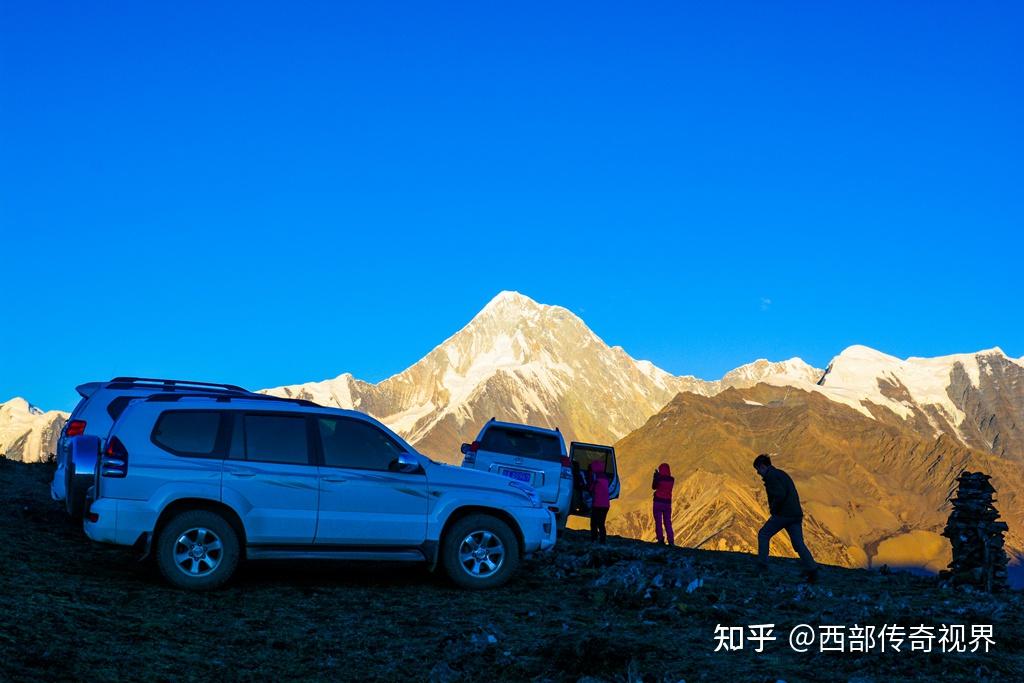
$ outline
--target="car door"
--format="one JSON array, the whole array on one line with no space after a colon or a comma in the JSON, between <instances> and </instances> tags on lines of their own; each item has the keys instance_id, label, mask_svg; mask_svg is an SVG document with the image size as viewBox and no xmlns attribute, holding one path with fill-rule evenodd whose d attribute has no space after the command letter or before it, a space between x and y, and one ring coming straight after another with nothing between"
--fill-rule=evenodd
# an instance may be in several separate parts
<instances>
[{"instance_id":1,"label":"car door","mask_svg":"<svg viewBox=\"0 0 1024 683\"><path fill-rule=\"evenodd\" d=\"M244 523L248 543L254 545L308 545L313 543L316 528L319 493L318 473L311 447L311 423L302 413L234 412L235 421L232 457L223 463L222 492L224 500L238 510Z\"/></svg>"},{"instance_id":2,"label":"car door","mask_svg":"<svg viewBox=\"0 0 1024 683\"><path fill-rule=\"evenodd\" d=\"M571 509L571 514L589 516L590 508L586 498L583 494L586 486L590 464L596 460L604 462L605 472L610 475L609 490L609 500L618 499L621 486L617 471L617 465L615 451L612 446L571 442L569 450L569 458L572 465L574 487L572 496Z\"/></svg>"},{"instance_id":3,"label":"car door","mask_svg":"<svg viewBox=\"0 0 1024 683\"><path fill-rule=\"evenodd\" d=\"M316 416L314 431L320 442L319 480L320 484L319 520L315 540L316 544L346 546L380 546L407 547L418 546L426 540L426 531L428 504L426 476L421 466L414 471L397 471L397 457L409 450L372 422L356 418L332 416Z\"/></svg>"}]
</instances>

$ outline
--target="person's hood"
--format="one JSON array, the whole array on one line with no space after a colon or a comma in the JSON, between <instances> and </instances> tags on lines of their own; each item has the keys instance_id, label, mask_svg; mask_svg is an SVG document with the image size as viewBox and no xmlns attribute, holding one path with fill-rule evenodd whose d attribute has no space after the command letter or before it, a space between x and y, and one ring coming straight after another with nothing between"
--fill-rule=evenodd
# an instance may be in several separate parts
<instances>
[{"instance_id":1,"label":"person's hood","mask_svg":"<svg viewBox=\"0 0 1024 683\"><path fill-rule=\"evenodd\" d=\"M605 469L604 462L599 460L596 460L591 463L589 467L591 471L598 474L603 473Z\"/></svg>"},{"instance_id":2,"label":"person's hood","mask_svg":"<svg viewBox=\"0 0 1024 683\"><path fill-rule=\"evenodd\" d=\"M671 476L671 472L669 464L663 462L658 469L659 474L663 476Z\"/></svg>"}]
</instances>

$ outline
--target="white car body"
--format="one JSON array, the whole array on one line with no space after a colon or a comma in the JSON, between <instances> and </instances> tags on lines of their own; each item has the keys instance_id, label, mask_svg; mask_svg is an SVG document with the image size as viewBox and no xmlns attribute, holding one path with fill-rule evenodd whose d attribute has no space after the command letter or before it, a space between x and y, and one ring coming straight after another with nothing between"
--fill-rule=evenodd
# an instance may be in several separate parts
<instances>
[{"instance_id":1,"label":"white car body","mask_svg":"<svg viewBox=\"0 0 1024 683\"><path fill-rule=\"evenodd\" d=\"M97 468L96 483L87 500L84 528L89 538L100 542L147 547L169 516L191 507L212 510L238 525L245 556L251 559L298 557L420 561L435 566L446 528L468 514L485 514L501 520L516 533L522 555L551 549L556 543L556 519L531 488L497 475L436 463L417 452L385 426L365 414L279 399L222 398L185 396L134 401L114 424ZM326 465L323 454L328 448L324 428L366 432L401 449L399 471ZM301 422L289 418L306 418L309 454L307 462L264 462L241 453L239 442L250 443L255 437L239 435L261 420L296 426ZM156 441L167 437L161 424L199 422L216 421L218 453L199 457L169 450Z\"/></svg>"}]
</instances>

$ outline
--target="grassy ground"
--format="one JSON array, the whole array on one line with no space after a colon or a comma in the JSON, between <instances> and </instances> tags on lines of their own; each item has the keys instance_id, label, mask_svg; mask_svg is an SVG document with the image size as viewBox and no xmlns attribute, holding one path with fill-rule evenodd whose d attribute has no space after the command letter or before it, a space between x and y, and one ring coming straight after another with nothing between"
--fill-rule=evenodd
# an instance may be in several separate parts
<instances>
[{"instance_id":1,"label":"grassy ground","mask_svg":"<svg viewBox=\"0 0 1024 683\"><path fill-rule=\"evenodd\" d=\"M244 565L228 588L206 595L168 589L151 566L137 564L125 549L91 544L48 497L49 466L0 461L0 546L6 558L0 576L0 680L285 680L576 681L588 676L609 681L942 680L1024 680L1024 598L1018 593L996 597L939 587L933 579L826 567L815 587L800 583L795 562L780 559L770 576L759 575L752 557L737 554L660 548L629 540L611 538L608 547L593 549L583 535L570 531L555 552L529 561L507 588L483 593L462 592L422 569L318 563ZM794 653L786 642L787 631L798 623L846 625L993 624L996 644L990 653ZM766 644L765 652L714 652L716 624L736 626L774 622L781 640ZM704 584L687 593L693 579Z\"/></svg>"}]
</instances>

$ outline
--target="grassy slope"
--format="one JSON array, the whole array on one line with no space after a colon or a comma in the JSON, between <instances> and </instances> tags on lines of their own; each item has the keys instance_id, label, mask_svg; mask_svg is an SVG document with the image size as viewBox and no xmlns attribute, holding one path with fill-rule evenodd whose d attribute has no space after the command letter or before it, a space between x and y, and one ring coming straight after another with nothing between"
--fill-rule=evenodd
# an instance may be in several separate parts
<instances>
[{"instance_id":1,"label":"grassy slope","mask_svg":"<svg viewBox=\"0 0 1024 683\"><path fill-rule=\"evenodd\" d=\"M657 548L634 541L613 539L607 548L594 550L572 531L555 553L530 561L506 589L485 593L462 592L422 570L311 563L246 566L227 589L210 594L189 594L168 589L150 567L137 565L122 549L91 544L46 495L50 467L0 461L0 498L5 519L0 528L0 547L7 552L0 578L0 679L177 680L227 678L367 680L576 680L585 673L610 680L846 680L854 676L885 680L909 679L1024 680L1024 618L1020 593L996 598L937 588L932 580L827 567L818 587L798 584L796 564L779 558L773 577L758 577L752 558L740 554ZM713 652L713 626L774 622L781 625L893 623L994 623L997 648L990 654L794 654L780 641L763 654ZM595 587L602 577L629 576L630 567L648 577L704 578L704 586L689 594L682 588L639 590L617 583Z\"/></svg>"}]
</instances>

